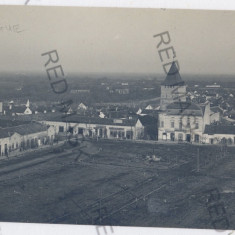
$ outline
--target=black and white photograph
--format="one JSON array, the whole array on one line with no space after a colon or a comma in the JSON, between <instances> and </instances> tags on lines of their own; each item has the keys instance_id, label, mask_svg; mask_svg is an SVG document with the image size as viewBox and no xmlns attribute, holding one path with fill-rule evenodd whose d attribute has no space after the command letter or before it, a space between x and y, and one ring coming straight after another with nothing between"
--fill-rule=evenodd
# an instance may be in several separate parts
<instances>
[{"instance_id":1,"label":"black and white photograph","mask_svg":"<svg viewBox=\"0 0 235 235\"><path fill-rule=\"evenodd\" d=\"M69 7L0 6L0 189L0 222L86 225L94 225L99 235L105 226L105 234L115 234L115 226L177 228L210 229L221 231L235 228L235 57L235 11L115 8Z\"/></svg>"}]
</instances>

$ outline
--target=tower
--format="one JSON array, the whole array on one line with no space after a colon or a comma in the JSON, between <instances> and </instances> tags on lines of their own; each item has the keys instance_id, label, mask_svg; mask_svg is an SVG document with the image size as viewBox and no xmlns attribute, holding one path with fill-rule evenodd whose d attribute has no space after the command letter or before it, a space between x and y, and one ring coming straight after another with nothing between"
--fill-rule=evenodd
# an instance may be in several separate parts
<instances>
[{"instance_id":1,"label":"tower","mask_svg":"<svg viewBox=\"0 0 235 235\"><path fill-rule=\"evenodd\" d=\"M28 98L26 105L27 109L28 108L30 107L30 103Z\"/></svg>"},{"instance_id":2,"label":"tower","mask_svg":"<svg viewBox=\"0 0 235 235\"><path fill-rule=\"evenodd\" d=\"M179 71L175 63L173 61L170 69L165 79L161 84L161 94L160 109L162 110L166 110L166 106L171 103L178 101L186 101L186 88L185 83L182 79L179 73Z\"/></svg>"}]
</instances>

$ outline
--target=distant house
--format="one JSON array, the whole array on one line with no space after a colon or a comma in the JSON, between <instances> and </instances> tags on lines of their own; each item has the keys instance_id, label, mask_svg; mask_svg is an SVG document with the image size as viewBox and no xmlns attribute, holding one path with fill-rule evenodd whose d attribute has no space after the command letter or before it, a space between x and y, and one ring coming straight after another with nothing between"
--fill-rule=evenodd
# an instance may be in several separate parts
<instances>
[{"instance_id":1,"label":"distant house","mask_svg":"<svg viewBox=\"0 0 235 235\"><path fill-rule=\"evenodd\" d=\"M150 105L146 105L148 106L144 109L149 110L153 110L154 109L152 105L148 104Z\"/></svg>"},{"instance_id":2,"label":"distant house","mask_svg":"<svg viewBox=\"0 0 235 235\"><path fill-rule=\"evenodd\" d=\"M210 115L210 121L211 123L216 122L220 122L221 120L221 118L223 114L223 109L222 109L218 106L213 106L215 107L211 107L210 110L211 110Z\"/></svg>"},{"instance_id":3,"label":"distant house","mask_svg":"<svg viewBox=\"0 0 235 235\"><path fill-rule=\"evenodd\" d=\"M211 91L213 92L207 92L206 95L206 100L211 100L209 99L215 98L219 95L216 94L216 92Z\"/></svg>"},{"instance_id":4,"label":"distant house","mask_svg":"<svg viewBox=\"0 0 235 235\"><path fill-rule=\"evenodd\" d=\"M90 93L90 90L88 89L77 89L75 90L76 89L69 91L73 94L77 94L86 93Z\"/></svg>"},{"instance_id":5,"label":"distant house","mask_svg":"<svg viewBox=\"0 0 235 235\"><path fill-rule=\"evenodd\" d=\"M88 108L85 104L81 103L79 104L77 109L80 110L87 110L87 108Z\"/></svg>"},{"instance_id":6,"label":"distant house","mask_svg":"<svg viewBox=\"0 0 235 235\"><path fill-rule=\"evenodd\" d=\"M15 106L13 101L10 102L9 105L4 107L4 109L3 114L6 115L10 116L23 115L31 115L33 113L31 109L30 110L30 106L29 99L26 104L26 105L19 106Z\"/></svg>"},{"instance_id":7,"label":"distant house","mask_svg":"<svg viewBox=\"0 0 235 235\"><path fill-rule=\"evenodd\" d=\"M221 86L219 84L216 83L212 84L206 85L206 88L220 88Z\"/></svg>"},{"instance_id":8,"label":"distant house","mask_svg":"<svg viewBox=\"0 0 235 235\"><path fill-rule=\"evenodd\" d=\"M53 111L51 110L47 107L43 106L40 106L36 108L35 109L34 113L36 114L41 113L47 113Z\"/></svg>"},{"instance_id":9,"label":"distant house","mask_svg":"<svg viewBox=\"0 0 235 235\"><path fill-rule=\"evenodd\" d=\"M142 109L140 107L136 113L136 114L140 115L142 113Z\"/></svg>"},{"instance_id":10,"label":"distant house","mask_svg":"<svg viewBox=\"0 0 235 235\"><path fill-rule=\"evenodd\" d=\"M204 142L210 144L235 144L235 126L233 125L206 125L204 135Z\"/></svg>"},{"instance_id":11,"label":"distant house","mask_svg":"<svg viewBox=\"0 0 235 235\"><path fill-rule=\"evenodd\" d=\"M122 82L121 85L124 86L128 86L129 85L128 82Z\"/></svg>"},{"instance_id":12,"label":"distant house","mask_svg":"<svg viewBox=\"0 0 235 235\"><path fill-rule=\"evenodd\" d=\"M116 88L115 91L117 93L123 95L129 94L129 89L127 88Z\"/></svg>"},{"instance_id":13,"label":"distant house","mask_svg":"<svg viewBox=\"0 0 235 235\"><path fill-rule=\"evenodd\" d=\"M114 92L119 94L122 95L126 95L130 93L130 91L128 87L129 86L124 85L126 86L122 85L116 85L112 87L113 88L109 90L110 93L114 93Z\"/></svg>"},{"instance_id":14,"label":"distant house","mask_svg":"<svg viewBox=\"0 0 235 235\"><path fill-rule=\"evenodd\" d=\"M105 118L105 114L102 112L100 112L99 115L100 118Z\"/></svg>"},{"instance_id":15,"label":"distant house","mask_svg":"<svg viewBox=\"0 0 235 235\"><path fill-rule=\"evenodd\" d=\"M158 119L155 117L147 115L143 115L145 116L139 116L139 119L141 123L144 127L143 139L153 140L157 140L158 134Z\"/></svg>"},{"instance_id":16,"label":"distant house","mask_svg":"<svg viewBox=\"0 0 235 235\"><path fill-rule=\"evenodd\" d=\"M20 106L15 106L14 108L13 106L12 113L14 113L16 115L28 115L32 114L32 110L28 107Z\"/></svg>"},{"instance_id":17,"label":"distant house","mask_svg":"<svg viewBox=\"0 0 235 235\"><path fill-rule=\"evenodd\" d=\"M160 109L160 105L156 104L150 104L146 106L145 110L159 110Z\"/></svg>"}]
</instances>

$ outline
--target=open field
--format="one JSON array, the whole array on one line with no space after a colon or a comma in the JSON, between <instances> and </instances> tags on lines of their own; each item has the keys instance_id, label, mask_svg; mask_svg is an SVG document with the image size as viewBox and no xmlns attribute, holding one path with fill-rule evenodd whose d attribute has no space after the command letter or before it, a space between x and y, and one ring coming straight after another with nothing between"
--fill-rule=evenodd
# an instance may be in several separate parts
<instances>
[{"instance_id":1,"label":"open field","mask_svg":"<svg viewBox=\"0 0 235 235\"><path fill-rule=\"evenodd\" d=\"M221 194L221 199L224 203L230 223L230 227L234 229L235 209L230 205L235 205L235 174L234 170L235 164L234 154L235 148L230 147L223 149L219 146L198 146L186 144L168 145L158 144L136 143L124 141L109 141L101 140L97 141L84 141L79 147L73 148L67 147L63 153L49 153L47 149L18 158L0 161L0 221L47 223L90 224L105 224L129 226L144 226L212 228L208 211L201 199L205 190L217 187ZM154 154L161 159L155 162L147 160L147 156Z\"/></svg>"}]
</instances>

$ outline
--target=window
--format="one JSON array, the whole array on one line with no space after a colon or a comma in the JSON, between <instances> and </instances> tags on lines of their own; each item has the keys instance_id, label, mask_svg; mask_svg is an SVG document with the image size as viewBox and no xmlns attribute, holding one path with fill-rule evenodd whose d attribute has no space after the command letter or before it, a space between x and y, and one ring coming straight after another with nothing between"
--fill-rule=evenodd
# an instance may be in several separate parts
<instances>
[{"instance_id":1,"label":"window","mask_svg":"<svg viewBox=\"0 0 235 235\"><path fill-rule=\"evenodd\" d=\"M182 120L180 120L179 125L179 129L182 130Z\"/></svg>"},{"instance_id":2,"label":"window","mask_svg":"<svg viewBox=\"0 0 235 235\"><path fill-rule=\"evenodd\" d=\"M174 121L171 121L171 128L174 128Z\"/></svg>"},{"instance_id":3,"label":"window","mask_svg":"<svg viewBox=\"0 0 235 235\"><path fill-rule=\"evenodd\" d=\"M87 131L89 132L89 137L92 137L92 130Z\"/></svg>"},{"instance_id":4,"label":"window","mask_svg":"<svg viewBox=\"0 0 235 235\"><path fill-rule=\"evenodd\" d=\"M187 123L187 127L190 127L190 118L188 116Z\"/></svg>"},{"instance_id":5,"label":"window","mask_svg":"<svg viewBox=\"0 0 235 235\"><path fill-rule=\"evenodd\" d=\"M117 131L114 131L113 134L113 135L116 139L117 135Z\"/></svg>"},{"instance_id":6,"label":"window","mask_svg":"<svg viewBox=\"0 0 235 235\"><path fill-rule=\"evenodd\" d=\"M195 142L198 143L199 143L199 135L196 134L195 137Z\"/></svg>"},{"instance_id":7,"label":"window","mask_svg":"<svg viewBox=\"0 0 235 235\"><path fill-rule=\"evenodd\" d=\"M127 131L126 134L126 138L128 139L132 139L133 137L133 131Z\"/></svg>"},{"instance_id":8,"label":"window","mask_svg":"<svg viewBox=\"0 0 235 235\"><path fill-rule=\"evenodd\" d=\"M199 123L196 123L195 125L195 129L199 129Z\"/></svg>"},{"instance_id":9,"label":"window","mask_svg":"<svg viewBox=\"0 0 235 235\"><path fill-rule=\"evenodd\" d=\"M161 127L164 127L164 121L161 121Z\"/></svg>"},{"instance_id":10,"label":"window","mask_svg":"<svg viewBox=\"0 0 235 235\"><path fill-rule=\"evenodd\" d=\"M59 132L64 132L64 126L59 126Z\"/></svg>"},{"instance_id":11,"label":"window","mask_svg":"<svg viewBox=\"0 0 235 235\"><path fill-rule=\"evenodd\" d=\"M163 133L163 138L162 136L163 140L167 140L167 133Z\"/></svg>"},{"instance_id":12,"label":"window","mask_svg":"<svg viewBox=\"0 0 235 235\"><path fill-rule=\"evenodd\" d=\"M73 134L73 127L69 126L68 131L69 132L72 134Z\"/></svg>"}]
</instances>

